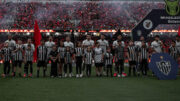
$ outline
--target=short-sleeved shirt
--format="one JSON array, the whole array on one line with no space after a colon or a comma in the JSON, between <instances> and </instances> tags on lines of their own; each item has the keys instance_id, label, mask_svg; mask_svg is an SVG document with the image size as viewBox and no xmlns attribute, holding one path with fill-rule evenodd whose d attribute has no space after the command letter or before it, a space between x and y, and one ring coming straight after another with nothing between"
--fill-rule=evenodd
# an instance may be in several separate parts
<instances>
[{"instance_id":1,"label":"short-sleeved shirt","mask_svg":"<svg viewBox=\"0 0 180 101\"><path fill-rule=\"evenodd\" d=\"M117 48L119 46L118 41L119 40L115 40L113 43L113 47ZM121 41L122 46L125 47L125 45L124 41Z\"/></svg>"},{"instance_id":2,"label":"short-sleeved shirt","mask_svg":"<svg viewBox=\"0 0 180 101\"><path fill-rule=\"evenodd\" d=\"M95 63L102 63L103 62L102 59L103 52L102 48L99 47L98 49L97 46L94 50L94 59Z\"/></svg>"},{"instance_id":3,"label":"short-sleeved shirt","mask_svg":"<svg viewBox=\"0 0 180 101\"><path fill-rule=\"evenodd\" d=\"M106 50L109 45L109 44L107 40L101 40L101 39L97 41L99 43L100 47L101 48L102 48L104 53L106 53Z\"/></svg>"},{"instance_id":4,"label":"short-sleeved shirt","mask_svg":"<svg viewBox=\"0 0 180 101\"><path fill-rule=\"evenodd\" d=\"M74 44L71 42L69 42L65 41L64 43L64 47L67 47L74 48Z\"/></svg>"},{"instance_id":5,"label":"short-sleeved shirt","mask_svg":"<svg viewBox=\"0 0 180 101\"><path fill-rule=\"evenodd\" d=\"M152 48L156 51L154 52L161 53L162 52L161 41L153 41L151 44Z\"/></svg>"}]
</instances>

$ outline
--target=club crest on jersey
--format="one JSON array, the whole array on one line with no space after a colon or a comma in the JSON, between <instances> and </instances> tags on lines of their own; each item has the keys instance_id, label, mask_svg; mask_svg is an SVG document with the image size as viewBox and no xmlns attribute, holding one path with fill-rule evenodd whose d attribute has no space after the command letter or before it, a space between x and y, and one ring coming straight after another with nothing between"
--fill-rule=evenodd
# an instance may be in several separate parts
<instances>
[{"instance_id":1,"label":"club crest on jersey","mask_svg":"<svg viewBox=\"0 0 180 101\"><path fill-rule=\"evenodd\" d=\"M170 61L165 61L163 60L159 62L156 62L156 64L159 70L160 71L165 75L169 75L169 74L171 70L171 65Z\"/></svg>"}]
</instances>

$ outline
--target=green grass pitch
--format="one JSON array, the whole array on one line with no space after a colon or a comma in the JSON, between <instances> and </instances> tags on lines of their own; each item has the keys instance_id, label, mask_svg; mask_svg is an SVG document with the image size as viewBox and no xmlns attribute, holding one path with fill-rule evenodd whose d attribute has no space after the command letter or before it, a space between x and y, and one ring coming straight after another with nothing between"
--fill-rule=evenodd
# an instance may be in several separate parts
<instances>
[{"instance_id":1,"label":"green grass pitch","mask_svg":"<svg viewBox=\"0 0 180 101\"><path fill-rule=\"evenodd\" d=\"M93 75L95 75L94 71L91 78L74 78L76 77L70 78L49 78L51 77L42 78L44 77L36 78L36 66L34 66L34 77L32 78L22 78L16 77L14 78L10 77L4 78L0 77L0 101L180 101L180 77L177 78L177 80L159 80L155 77L150 76L148 77L134 77L118 78L104 77L98 78ZM0 67L0 73L2 73L2 64ZM48 67L49 71L50 67ZM96 68L92 68L93 70ZM41 72L42 74L42 69Z\"/></svg>"}]
</instances>

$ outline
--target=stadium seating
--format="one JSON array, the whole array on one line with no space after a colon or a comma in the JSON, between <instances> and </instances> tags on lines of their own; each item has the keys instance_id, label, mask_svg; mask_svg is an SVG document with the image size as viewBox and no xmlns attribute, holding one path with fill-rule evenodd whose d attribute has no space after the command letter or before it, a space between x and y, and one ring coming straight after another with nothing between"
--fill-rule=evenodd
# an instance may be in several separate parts
<instances>
[{"instance_id":1,"label":"stadium seating","mask_svg":"<svg viewBox=\"0 0 180 101\"><path fill-rule=\"evenodd\" d=\"M115 1L117 2L74 2L42 3L0 3L0 29L33 29L34 21L34 20L38 20L39 25L41 29L80 29L87 30L94 29L92 30L107 29L117 29L115 28L127 29L131 30L137 23L153 9L157 9L158 8L163 9L165 5L163 2L121 2ZM177 29L177 25L173 25L169 26L161 26L157 28L159 29Z\"/></svg>"}]
</instances>

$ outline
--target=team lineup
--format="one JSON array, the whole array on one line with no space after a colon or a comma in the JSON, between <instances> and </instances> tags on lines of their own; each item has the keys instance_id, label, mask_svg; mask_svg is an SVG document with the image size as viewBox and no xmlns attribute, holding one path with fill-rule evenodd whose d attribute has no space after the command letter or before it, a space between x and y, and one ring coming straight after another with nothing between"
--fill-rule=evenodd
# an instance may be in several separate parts
<instances>
[{"instance_id":1,"label":"team lineup","mask_svg":"<svg viewBox=\"0 0 180 101\"><path fill-rule=\"evenodd\" d=\"M134 42L133 40L129 40L127 44L122 40L122 36L120 35L117 36L117 41L116 39L111 46L106 38L102 33L99 40L95 41L91 39L91 35L87 35L85 41L79 41L75 43L71 42L70 36L65 37L65 41L61 40L56 44L53 40L52 36L49 37L48 42L42 39L40 44L37 48L37 77L40 77L40 69L43 68L43 77L47 76L46 72L48 72L47 70L49 62L51 63L50 77L74 77L73 71L73 67L74 69L73 63L75 63L76 76L77 78L86 76L91 78L93 66L95 65L96 76L99 77L104 76L111 77L115 76L120 77L125 77L126 75L124 68L125 68L124 64L127 59L129 64L127 76L131 76L132 73L134 77L135 76L140 76L140 74L147 77L148 66L149 60L153 53L157 53L168 52L173 59L177 60L179 56L180 49L180 45L179 36L176 37L176 41L172 41L171 44L167 52L163 47L163 44L159 37L160 36L155 36L154 41L151 43L146 42L143 36L140 37L140 41ZM17 42L13 40L11 35L8 35L8 40L4 42L4 46L0 52L1 60L3 60L3 72L2 76L5 77L10 76L10 71L12 71L12 75L14 78L18 72L18 77L32 77L33 71L33 59L35 48L34 44L32 42L31 38L28 38L27 43L23 44L21 39L18 39ZM22 71L22 65L24 62L24 71ZM115 66L113 65L115 62ZM12 67L11 65L12 62Z\"/></svg>"}]
</instances>

